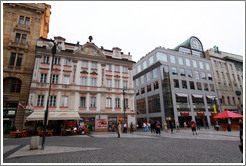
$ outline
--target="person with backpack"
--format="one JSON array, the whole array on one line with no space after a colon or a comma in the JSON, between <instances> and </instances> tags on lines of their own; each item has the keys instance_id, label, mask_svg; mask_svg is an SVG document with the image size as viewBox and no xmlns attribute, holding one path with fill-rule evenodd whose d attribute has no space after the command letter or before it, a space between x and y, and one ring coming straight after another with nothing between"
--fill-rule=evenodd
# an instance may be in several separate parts
<instances>
[{"instance_id":1,"label":"person with backpack","mask_svg":"<svg viewBox=\"0 0 246 166\"><path fill-rule=\"evenodd\" d=\"M194 136L194 134L195 132L197 136L196 128L196 126L194 122L194 121L191 121L191 128Z\"/></svg>"}]
</instances>

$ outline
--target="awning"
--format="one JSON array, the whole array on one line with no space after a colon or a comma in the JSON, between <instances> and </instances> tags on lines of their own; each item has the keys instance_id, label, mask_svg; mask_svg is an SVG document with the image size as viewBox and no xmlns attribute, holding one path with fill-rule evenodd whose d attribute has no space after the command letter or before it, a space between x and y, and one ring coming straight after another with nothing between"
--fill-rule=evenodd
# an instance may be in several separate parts
<instances>
[{"instance_id":1,"label":"awning","mask_svg":"<svg viewBox=\"0 0 246 166\"><path fill-rule=\"evenodd\" d=\"M209 95L205 96L208 97L208 98L213 100L214 98L215 100L215 96L207 96Z\"/></svg>"},{"instance_id":2,"label":"awning","mask_svg":"<svg viewBox=\"0 0 246 166\"><path fill-rule=\"evenodd\" d=\"M48 121L49 120L79 120L80 118L80 117L78 113L79 112L73 112L75 111L71 112L70 111L64 112L55 112L49 111ZM34 112L25 119L28 121L40 121L44 120L44 112L42 111L36 111Z\"/></svg>"},{"instance_id":3,"label":"awning","mask_svg":"<svg viewBox=\"0 0 246 166\"><path fill-rule=\"evenodd\" d=\"M203 95L193 94L192 95L193 97L198 98L203 98Z\"/></svg>"},{"instance_id":4,"label":"awning","mask_svg":"<svg viewBox=\"0 0 246 166\"><path fill-rule=\"evenodd\" d=\"M176 93L177 96L182 97L188 97L188 94L178 93Z\"/></svg>"}]
</instances>

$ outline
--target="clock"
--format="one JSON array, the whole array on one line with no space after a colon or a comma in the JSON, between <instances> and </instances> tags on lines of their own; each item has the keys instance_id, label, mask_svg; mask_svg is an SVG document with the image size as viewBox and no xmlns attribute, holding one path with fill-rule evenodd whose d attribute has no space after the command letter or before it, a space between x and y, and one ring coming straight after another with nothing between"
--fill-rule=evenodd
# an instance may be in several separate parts
<instances>
[{"instance_id":1,"label":"clock","mask_svg":"<svg viewBox=\"0 0 246 166\"><path fill-rule=\"evenodd\" d=\"M199 40L195 38L191 38L190 42L191 48L196 50L203 51L202 46Z\"/></svg>"}]
</instances>

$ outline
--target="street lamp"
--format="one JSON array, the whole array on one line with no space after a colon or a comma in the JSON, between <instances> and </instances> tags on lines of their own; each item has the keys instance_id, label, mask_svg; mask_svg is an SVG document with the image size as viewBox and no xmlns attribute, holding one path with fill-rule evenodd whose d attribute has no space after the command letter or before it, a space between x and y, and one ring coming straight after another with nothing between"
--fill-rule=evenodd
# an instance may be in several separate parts
<instances>
[{"instance_id":1,"label":"street lamp","mask_svg":"<svg viewBox=\"0 0 246 166\"><path fill-rule=\"evenodd\" d=\"M124 123L126 123L125 113L126 109L125 104L125 93L126 89L123 89L123 104L124 118Z\"/></svg>"},{"instance_id":2,"label":"street lamp","mask_svg":"<svg viewBox=\"0 0 246 166\"><path fill-rule=\"evenodd\" d=\"M46 45L46 49L51 50L52 52L51 68L50 73L49 86L48 90L47 103L44 117L44 121L43 134L42 145L41 149L44 150L44 146L45 142L46 131L48 120L48 115L49 99L51 87L51 83L53 67L53 63L55 54L60 52L63 48L64 47L60 44L62 43L58 43L52 40L52 42L49 42L47 46Z\"/></svg>"}]
</instances>

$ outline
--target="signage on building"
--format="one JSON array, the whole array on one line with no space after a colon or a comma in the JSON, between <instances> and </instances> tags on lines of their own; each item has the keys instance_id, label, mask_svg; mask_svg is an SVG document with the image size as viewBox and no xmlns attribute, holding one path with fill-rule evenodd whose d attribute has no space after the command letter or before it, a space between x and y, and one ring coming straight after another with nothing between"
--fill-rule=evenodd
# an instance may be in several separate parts
<instances>
[{"instance_id":1,"label":"signage on building","mask_svg":"<svg viewBox=\"0 0 246 166\"><path fill-rule=\"evenodd\" d=\"M189 113L182 112L181 115L185 116L189 116Z\"/></svg>"},{"instance_id":2,"label":"signage on building","mask_svg":"<svg viewBox=\"0 0 246 166\"><path fill-rule=\"evenodd\" d=\"M96 127L102 129L103 128L107 128L107 120L105 119L98 119L96 123Z\"/></svg>"},{"instance_id":3,"label":"signage on building","mask_svg":"<svg viewBox=\"0 0 246 166\"><path fill-rule=\"evenodd\" d=\"M204 116L206 114L204 113L197 113L197 115L201 115Z\"/></svg>"}]
</instances>

